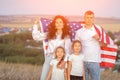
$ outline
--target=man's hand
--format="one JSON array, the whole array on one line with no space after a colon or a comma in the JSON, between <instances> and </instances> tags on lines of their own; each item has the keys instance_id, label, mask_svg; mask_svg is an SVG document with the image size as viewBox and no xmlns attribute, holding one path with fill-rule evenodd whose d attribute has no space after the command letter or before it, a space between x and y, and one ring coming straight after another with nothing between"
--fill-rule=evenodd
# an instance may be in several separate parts
<instances>
[{"instance_id":1,"label":"man's hand","mask_svg":"<svg viewBox=\"0 0 120 80\"><path fill-rule=\"evenodd\" d=\"M104 47L108 47L106 46L108 45L102 42L99 42L100 44L100 46Z\"/></svg>"},{"instance_id":2,"label":"man's hand","mask_svg":"<svg viewBox=\"0 0 120 80\"><path fill-rule=\"evenodd\" d=\"M97 34L96 33L93 37L94 39L99 40L99 35Z\"/></svg>"}]
</instances>

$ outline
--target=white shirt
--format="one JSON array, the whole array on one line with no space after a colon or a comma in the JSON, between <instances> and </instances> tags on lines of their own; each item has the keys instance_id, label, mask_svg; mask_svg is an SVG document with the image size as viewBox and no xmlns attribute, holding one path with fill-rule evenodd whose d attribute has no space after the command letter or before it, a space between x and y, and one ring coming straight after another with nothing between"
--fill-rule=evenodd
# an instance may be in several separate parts
<instances>
[{"instance_id":1,"label":"white shirt","mask_svg":"<svg viewBox=\"0 0 120 80\"><path fill-rule=\"evenodd\" d=\"M57 68L57 65L59 61L57 59L53 59L52 61L51 59L50 65L53 66L52 73L51 80L65 80L64 71L64 69L61 69Z\"/></svg>"},{"instance_id":2,"label":"white shirt","mask_svg":"<svg viewBox=\"0 0 120 80\"><path fill-rule=\"evenodd\" d=\"M69 74L76 76L83 76L83 63L84 55L80 53L80 55L71 54L69 57L69 61L73 62L72 63L71 73Z\"/></svg>"},{"instance_id":3,"label":"white shirt","mask_svg":"<svg viewBox=\"0 0 120 80\"><path fill-rule=\"evenodd\" d=\"M94 35L98 33L96 31L93 25L90 29L88 29L83 26L83 28L79 29L76 33L75 39L80 40L82 44L82 52L84 55L84 61L91 62L100 62L101 61L100 54L101 53L100 50L100 46L98 41L93 38ZM99 27L98 25L97 27Z\"/></svg>"},{"instance_id":4,"label":"white shirt","mask_svg":"<svg viewBox=\"0 0 120 80\"><path fill-rule=\"evenodd\" d=\"M68 37L67 37L63 39L61 39L62 34L58 34L60 35L56 35L56 38L48 41L48 48L45 54L48 53L46 54L54 53L55 49L59 46L61 46L65 48L66 54L65 60L66 62L69 55L71 52L71 39ZM33 29L32 34L33 39L39 41L47 39L46 38L47 33L42 33L38 30L37 25L33 25Z\"/></svg>"}]
</instances>

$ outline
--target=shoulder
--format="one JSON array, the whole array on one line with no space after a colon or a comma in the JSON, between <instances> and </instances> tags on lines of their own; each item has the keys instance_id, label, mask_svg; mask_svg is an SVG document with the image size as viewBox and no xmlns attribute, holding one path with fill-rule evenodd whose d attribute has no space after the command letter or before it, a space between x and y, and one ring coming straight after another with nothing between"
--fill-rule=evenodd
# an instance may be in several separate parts
<instances>
[{"instance_id":1,"label":"shoulder","mask_svg":"<svg viewBox=\"0 0 120 80\"><path fill-rule=\"evenodd\" d=\"M102 27L100 25L94 24L94 25L96 28L101 29Z\"/></svg>"},{"instance_id":2,"label":"shoulder","mask_svg":"<svg viewBox=\"0 0 120 80\"><path fill-rule=\"evenodd\" d=\"M55 59L53 59L49 62L51 63L55 61Z\"/></svg>"},{"instance_id":3,"label":"shoulder","mask_svg":"<svg viewBox=\"0 0 120 80\"><path fill-rule=\"evenodd\" d=\"M74 56L74 54L70 54L69 59L70 61Z\"/></svg>"},{"instance_id":4,"label":"shoulder","mask_svg":"<svg viewBox=\"0 0 120 80\"><path fill-rule=\"evenodd\" d=\"M81 28L76 31L77 32L81 32L84 28L84 26L81 27Z\"/></svg>"},{"instance_id":5,"label":"shoulder","mask_svg":"<svg viewBox=\"0 0 120 80\"><path fill-rule=\"evenodd\" d=\"M75 55L73 54L73 52L71 55L70 53L70 57Z\"/></svg>"},{"instance_id":6,"label":"shoulder","mask_svg":"<svg viewBox=\"0 0 120 80\"><path fill-rule=\"evenodd\" d=\"M63 39L66 41L71 41L71 37L69 36L67 36Z\"/></svg>"},{"instance_id":7,"label":"shoulder","mask_svg":"<svg viewBox=\"0 0 120 80\"><path fill-rule=\"evenodd\" d=\"M65 38L66 39L70 39L71 38L68 34Z\"/></svg>"},{"instance_id":8,"label":"shoulder","mask_svg":"<svg viewBox=\"0 0 120 80\"><path fill-rule=\"evenodd\" d=\"M82 53L80 53L81 58L84 58L84 54Z\"/></svg>"},{"instance_id":9,"label":"shoulder","mask_svg":"<svg viewBox=\"0 0 120 80\"><path fill-rule=\"evenodd\" d=\"M54 65L55 64L57 60L55 59L53 59L50 61L50 65Z\"/></svg>"}]
</instances>

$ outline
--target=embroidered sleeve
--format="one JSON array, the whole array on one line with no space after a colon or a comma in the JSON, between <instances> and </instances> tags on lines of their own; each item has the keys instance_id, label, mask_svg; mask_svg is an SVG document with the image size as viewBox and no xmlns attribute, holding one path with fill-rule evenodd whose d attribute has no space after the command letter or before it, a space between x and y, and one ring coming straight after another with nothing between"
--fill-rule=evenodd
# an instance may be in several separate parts
<instances>
[{"instance_id":1,"label":"embroidered sleeve","mask_svg":"<svg viewBox=\"0 0 120 80\"><path fill-rule=\"evenodd\" d=\"M33 25L33 27L32 36L34 40L39 41L46 39L46 33L42 33L38 30L38 26L37 25Z\"/></svg>"}]
</instances>

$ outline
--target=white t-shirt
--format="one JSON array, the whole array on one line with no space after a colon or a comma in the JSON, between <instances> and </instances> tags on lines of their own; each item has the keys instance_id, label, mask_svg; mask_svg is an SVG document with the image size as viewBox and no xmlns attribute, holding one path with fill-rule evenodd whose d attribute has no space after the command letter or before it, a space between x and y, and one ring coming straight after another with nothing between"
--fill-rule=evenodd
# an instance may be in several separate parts
<instances>
[{"instance_id":1,"label":"white t-shirt","mask_svg":"<svg viewBox=\"0 0 120 80\"><path fill-rule=\"evenodd\" d=\"M69 57L69 61L73 62L72 63L71 73L69 74L76 76L83 76L83 63L84 55L80 53L80 55L71 54Z\"/></svg>"},{"instance_id":2,"label":"white t-shirt","mask_svg":"<svg viewBox=\"0 0 120 80\"><path fill-rule=\"evenodd\" d=\"M53 59L52 61L51 59L50 65L53 66L52 74L51 79L52 80L65 80L64 71L64 69L61 69L57 68L57 65L59 61L57 59Z\"/></svg>"},{"instance_id":3,"label":"white t-shirt","mask_svg":"<svg viewBox=\"0 0 120 80\"><path fill-rule=\"evenodd\" d=\"M84 55L84 61L91 62L100 62L101 61L100 54L101 54L100 50L100 46L98 41L93 38L94 35L98 33L96 31L93 25L92 28L88 29L86 29L83 25L83 28L79 29L76 33L75 39L78 40L80 40L82 44L82 52ZM98 27L100 26L95 25Z\"/></svg>"}]
</instances>

